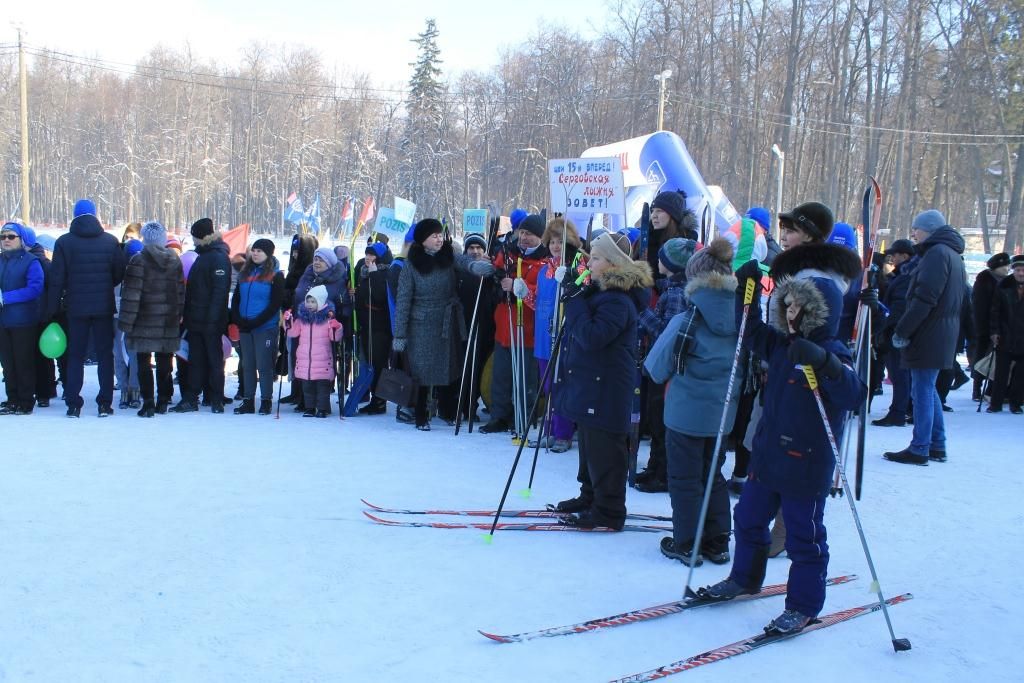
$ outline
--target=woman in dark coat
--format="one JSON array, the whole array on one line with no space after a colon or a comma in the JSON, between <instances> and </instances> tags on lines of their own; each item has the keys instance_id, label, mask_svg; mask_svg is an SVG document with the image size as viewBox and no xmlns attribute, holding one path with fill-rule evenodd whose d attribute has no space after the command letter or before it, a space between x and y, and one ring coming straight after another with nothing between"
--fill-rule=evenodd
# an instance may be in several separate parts
<instances>
[{"instance_id":1,"label":"woman in dark coat","mask_svg":"<svg viewBox=\"0 0 1024 683\"><path fill-rule=\"evenodd\" d=\"M377 242L365 247L365 257L359 270L358 282L355 292L355 308L358 326L360 360L373 367L373 378L370 389L373 397L370 403L358 410L360 414L381 414L386 412L386 400L377 397L375 393L379 377L387 366L392 342L392 328L389 299L393 296L388 291L388 271L391 261L390 252L385 244Z\"/></svg>"},{"instance_id":2,"label":"woman in dark coat","mask_svg":"<svg viewBox=\"0 0 1024 683\"><path fill-rule=\"evenodd\" d=\"M25 243L25 228L18 223L8 222L0 230L2 241L2 257L0 261L0 349L0 363L2 363L7 400L0 410L0 414L22 415L31 413L34 407L36 331L40 313L40 299L44 291L44 276L43 269L37 258L27 250Z\"/></svg>"},{"instance_id":3,"label":"woman in dark coat","mask_svg":"<svg viewBox=\"0 0 1024 683\"><path fill-rule=\"evenodd\" d=\"M569 271L563 284L566 294L563 340L557 361L558 372L553 393L556 411L576 423L579 436L579 496L556 505L559 511L576 514L564 518L566 523L585 528L600 526L621 531L626 517L625 503L628 444L636 371L637 312L647 307L653 281L649 265L629 259L630 245L627 236L607 233L594 240L589 263L592 285L575 286L574 270Z\"/></svg>"},{"instance_id":4,"label":"woman in dark coat","mask_svg":"<svg viewBox=\"0 0 1024 683\"><path fill-rule=\"evenodd\" d=\"M993 413L1001 411L1004 397L1008 399L1011 413L1021 414L1024 400L1024 256L1016 255L1011 260L1011 274L1001 281L993 297L990 318L991 339L996 352L996 366L992 392L992 400L987 412ZM1010 380L1010 365L1016 362L1016 367Z\"/></svg>"},{"instance_id":5,"label":"woman in dark coat","mask_svg":"<svg viewBox=\"0 0 1024 683\"><path fill-rule=\"evenodd\" d=\"M173 395L172 357L179 347L179 325L184 309L185 290L182 264L176 253L165 246L167 241L166 231L160 223L154 221L145 224L140 231L144 248L129 261L121 289L121 306L118 319L119 327L126 337L126 347L137 357L140 392L144 403L137 414L141 417L153 417L156 413L165 414ZM154 403L154 379L150 361L155 353L156 361L156 399Z\"/></svg>"},{"instance_id":6,"label":"woman in dark coat","mask_svg":"<svg viewBox=\"0 0 1024 683\"><path fill-rule=\"evenodd\" d=\"M291 243L287 273L284 280L284 296L282 306L282 310L291 310L296 315L304 300L305 294L312 285L307 285L296 305L296 292L302 279L306 277L314 258L314 254L318 247L318 241L314 235L298 233L293 236ZM305 410L302 404L303 398L302 391L298 382L292 382L291 393L286 397L281 399L281 403L296 403L298 412ZM293 374L294 368L294 356L295 340L288 340L289 358L289 369ZM282 328L281 337L284 340L284 332Z\"/></svg>"},{"instance_id":7,"label":"woman in dark coat","mask_svg":"<svg viewBox=\"0 0 1024 683\"><path fill-rule=\"evenodd\" d=\"M443 227L436 219L425 219L415 225L414 242L409 249L406 267L402 268L396 302L393 349L400 353L407 351L410 372L420 385L415 411L416 427L423 431L430 431L427 403L430 387L438 386L438 414L448 422L454 421L457 399L457 382L461 368L460 349L466 333L462 307L458 297L454 253L451 241L442 237Z\"/></svg>"}]
</instances>

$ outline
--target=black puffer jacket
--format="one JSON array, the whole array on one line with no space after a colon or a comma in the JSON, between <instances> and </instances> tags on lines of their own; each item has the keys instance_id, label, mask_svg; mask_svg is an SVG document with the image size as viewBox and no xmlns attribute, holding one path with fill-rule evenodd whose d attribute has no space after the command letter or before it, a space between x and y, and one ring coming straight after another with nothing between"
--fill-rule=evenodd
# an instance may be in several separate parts
<instances>
[{"instance_id":1,"label":"black puffer jacket","mask_svg":"<svg viewBox=\"0 0 1024 683\"><path fill-rule=\"evenodd\" d=\"M992 327L991 322L991 314L1000 280L989 269L980 272L976 277L972 292L972 301L976 336L975 351L979 360L991 351L990 331Z\"/></svg>"},{"instance_id":2,"label":"black puffer jacket","mask_svg":"<svg viewBox=\"0 0 1024 683\"><path fill-rule=\"evenodd\" d=\"M129 261L121 290L121 308L118 318L119 328L126 334L126 345L131 352L144 352L173 353L179 348L179 324L184 306L185 290L182 265L179 257L172 251L162 246L148 245Z\"/></svg>"},{"instance_id":3,"label":"black puffer jacket","mask_svg":"<svg viewBox=\"0 0 1024 683\"><path fill-rule=\"evenodd\" d=\"M125 255L116 238L106 233L95 216L88 214L79 216L72 221L69 233L59 237L56 241L49 273L47 310L49 318L56 315L63 300L68 317L80 317L114 315L115 311L114 288L123 280L126 264Z\"/></svg>"},{"instance_id":4,"label":"black puffer jacket","mask_svg":"<svg viewBox=\"0 0 1024 683\"><path fill-rule=\"evenodd\" d=\"M999 350L1016 355L1024 354L1024 286L1016 281L1015 277L1011 274L1002 280L994 295L991 309L990 326L991 334L1000 335Z\"/></svg>"},{"instance_id":5,"label":"black puffer jacket","mask_svg":"<svg viewBox=\"0 0 1024 683\"><path fill-rule=\"evenodd\" d=\"M928 239L918 245L921 258L909 284L906 310L895 326L895 335L911 341L901 352L903 366L910 369L943 369L952 367L959 338L966 284L966 273L961 256L965 245L964 240L952 226L943 226L932 233Z\"/></svg>"},{"instance_id":6,"label":"black puffer jacket","mask_svg":"<svg viewBox=\"0 0 1024 683\"><path fill-rule=\"evenodd\" d=\"M185 327L188 331L204 334L223 334L226 330L229 315L228 298L231 282L231 270L228 247L221 238L221 233L217 231L196 243L195 251L199 254L190 270L186 289L184 320Z\"/></svg>"}]
</instances>

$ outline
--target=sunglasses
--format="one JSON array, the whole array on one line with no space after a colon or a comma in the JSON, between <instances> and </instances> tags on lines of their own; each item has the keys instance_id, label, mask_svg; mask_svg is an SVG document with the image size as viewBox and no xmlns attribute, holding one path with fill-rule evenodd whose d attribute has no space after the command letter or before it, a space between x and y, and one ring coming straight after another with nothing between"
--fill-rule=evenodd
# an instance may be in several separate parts
<instances>
[{"instance_id":1,"label":"sunglasses","mask_svg":"<svg viewBox=\"0 0 1024 683\"><path fill-rule=\"evenodd\" d=\"M4 233L0 235L0 239L9 240L7 241L18 239L20 236L15 233Z\"/></svg>"}]
</instances>

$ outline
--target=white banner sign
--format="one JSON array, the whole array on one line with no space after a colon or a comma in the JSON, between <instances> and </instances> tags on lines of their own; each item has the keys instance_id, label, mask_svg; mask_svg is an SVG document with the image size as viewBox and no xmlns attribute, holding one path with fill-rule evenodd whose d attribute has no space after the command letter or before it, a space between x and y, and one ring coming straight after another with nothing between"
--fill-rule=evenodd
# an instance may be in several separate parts
<instances>
[{"instance_id":1,"label":"white banner sign","mask_svg":"<svg viewBox=\"0 0 1024 683\"><path fill-rule=\"evenodd\" d=\"M625 215L625 197L620 159L616 157L549 160L548 165L552 210L559 213L571 213L575 215L600 213L616 215Z\"/></svg>"}]
</instances>

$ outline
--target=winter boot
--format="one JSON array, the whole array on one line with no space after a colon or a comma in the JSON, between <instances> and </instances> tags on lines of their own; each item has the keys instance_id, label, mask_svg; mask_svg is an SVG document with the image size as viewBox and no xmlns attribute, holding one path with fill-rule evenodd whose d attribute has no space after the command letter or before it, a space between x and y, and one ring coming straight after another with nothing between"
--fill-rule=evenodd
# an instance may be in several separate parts
<instances>
[{"instance_id":1,"label":"winter boot","mask_svg":"<svg viewBox=\"0 0 1024 683\"><path fill-rule=\"evenodd\" d=\"M757 593L759 591L748 590L730 578L728 578L710 586L700 588L695 592L699 599L710 601L726 601L731 600L741 595Z\"/></svg>"},{"instance_id":2,"label":"winter boot","mask_svg":"<svg viewBox=\"0 0 1024 683\"><path fill-rule=\"evenodd\" d=\"M118 407L121 410L126 410L130 407L129 405L130 399L129 395L131 390L125 390L121 392Z\"/></svg>"},{"instance_id":3,"label":"winter boot","mask_svg":"<svg viewBox=\"0 0 1024 683\"><path fill-rule=\"evenodd\" d=\"M660 540L660 550L663 555L668 558L680 561L687 566L695 566L700 567L703 563L703 559L699 551L696 557L696 564L690 565L693 558L693 550L692 543L687 546L677 546L672 536L666 536Z\"/></svg>"},{"instance_id":4,"label":"winter boot","mask_svg":"<svg viewBox=\"0 0 1024 683\"><path fill-rule=\"evenodd\" d=\"M108 403L99 403L98 406L98 417L102 418L111 416L114 412L111 405Z\"/></svg>"},{"instance_id":5,"label":"winter boot","mask_svg":"<svg viewBox=\"0 0 1024 683\"><path fill-rule=\"evenodd\" d=\"M197 404L194 400L182 399L179 403L170 409L171 412L180 413L197 412L199 408Z\"/></svg>"},{"instance_id":6,"label":"winter boot","mask_svg":"<svg viewBox=\"0 0 1024 683\"><path fill-rule=\"evenodd\" d=\"M928 457L930 462L938 462L943 463L947 461L947 455L945 450L930 449Z\"/></svg>"},{"instance_id":7,"label":"winter boot","mask_svg":"<svg viewBox=\"0 0 1024 683\"><path fill-rule=\"evenodd\" d=\"M730 561L729 546L729 534L721 534L717 536L703 539L701 545L700 552L703 557L715 564L726 564Z\"/></svg>"},{"instance_id":8,"label":"winter boot","mask_svg":"<svg viewBox=\"0 0 1024 683\"><path fill-rule=\"evenodd\" d=\"M170 402L169 400L160 399L156 402L155 409L155 414L165 414L167 413Z\"/></svg>"},{"instance_id":9,"label":"winter boot","mask_svg":"<svg viewBox=\"0 0 1024 683\"><path fill-rule=\"evenodd\" d=\"M575 498L564 500L559 502L553 507L554 511L568 513L579 512L589 509L592 503L592 500L581 497L575 497Z\"/></svg>"},{"instance_id":10,"label":"winter boot","mask_svg":"<svg viewBox=\"0 0 1024 683\"><path fill-rule=\"evenodd\" d=\"M906 421L905 416L896 414L890 412L882 418L870 421L873 426L889 427L901 427L906 425Z\"/></svg>"},{"instance_id":11,"label":"winter boot","mask_svg":"<svg viewBox=\"0 0 1024 683\"><path fill-rule=\"evenodd\" d=\"M272 406L273 402L272 399L261 399L260 407L257 414L264 415L270 415L272 412Z\"/></svg>"},{"instance_id":12,"label":"winter boot","mask_svg":"<svg viewBox=\"0 0 1024 683\"><path fill-rule=\"evenodd\" d=\"M496 433L507 432L512 429L512 425L507 420L495 418L491 420L486 424L480 427L479 430L482 433Z\"/></svg>"},{"instance_id":13,"label":"winter boot","mask_svg":"<svg viewBox=\"0 0 1024 683\"><path fill-rule=\"evenodd\" d=\"M786 534L786 529L781 510L777 515L773 526L771 530L771 543L768 553L768 558L774 558L779 556L785 550Z\"/></svg>"},{"instance_id":14,"label":"winter boot","mask_svg":"<svg viewBox=\"0 0 1024 683\"><path fill-rule=\"evenodd\" d=\"M137 414L139 417L150 418L154 417L155 413L155 406L152 400L148 400L143 403L141 408L138 410Z\"/></svg>"},{"instance_id":15,"label":"winter boot","mask_svg":"<svg viewBox=\"0 0 1024 683\"><path fill-rule=\"evenodd\" d=\"M668 491L667 480L664 476L660 477L652 477L642 481L637 481L634 488L638 491L646 493L659 493Z\"/></svg>"},{"instance_id":16,"label":"winter boot","mask_svg":"<svg viewBox=\"0 0 1024 683\"><path fill-rule=\"evenodd\" d=\"M796 633L804 629L812 620L812 619L795 610L786 609L782 614L771 621L768 625L764 627L765 632L771 634L789 634Z\"/></svg>"},{"instance_id":17,"label":"winter boot","mask_svg":"<svg viewBox=\"0 0 1024 683\"><path fill-rule=\"evenodd\" d=\"M884 453L883 457L888 460L903 464L912 464L926 467L929 463L929 459L928 455L919 455L912 452L909 447L897 452L888 452Z\"/></svg>"},{"instance_id":18,"label":"winter boot","mask_svg":"<svg viewBox=\"0 0 1024 683\"><path fill-rule=\"evenodd\" d=\"M362 415L374 415L386 413L387 407L387 402L383 399L375 397L367 404L359 408L357 412Z\"/></svg>"},{"instance_id":19,"label":"winter boot","mask_svg":"<svg viewBox=\"0 0 1024 683\"><path fill-rule=\"evenodd\" d=\"M255 414L255 406L254 399L243 398L240 404L232 410L235 415L249 414Z\"/></svg>"},{"instance_id":20,"label":"winter boot","mask_svg":"<svg viewBox=\"0 0 1024 683\"><path fill-rule=\"evenodd\" d=\"M556 439L550 450L554 453L564 453L572 448L572 441L568 440Z\"/></svg>"},{"instance_id":21,"label":"winter boot","mask_svg":"<svg viewBox=\"0 0 1024 683\"><path fill-rule=\"evenodd\" d=\"M141 407L142 403L140 391L136 389L132 389L128 391L129 403L129 408L134 409L138 409Z\"/></svg>"}]
</instances>

